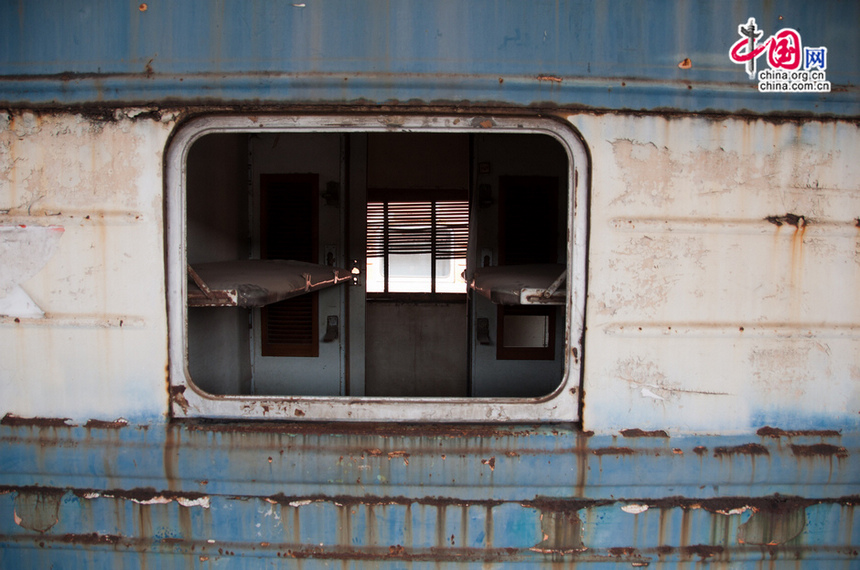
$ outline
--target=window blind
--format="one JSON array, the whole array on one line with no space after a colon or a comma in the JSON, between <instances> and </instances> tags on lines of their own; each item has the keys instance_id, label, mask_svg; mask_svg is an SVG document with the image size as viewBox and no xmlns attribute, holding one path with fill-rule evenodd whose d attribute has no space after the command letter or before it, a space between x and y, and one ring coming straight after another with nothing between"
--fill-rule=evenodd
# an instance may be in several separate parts
<instances>
[{"instance_id":1,"label":"window blind","mask_svg":"<svg viewBox=\"0 0 860 570\"><path fill-rule=\"evenodd\" d=\"M467 200L449 201L432 201L398 202L389 201L367 202L367 257L383 257L400 254L431 254L434 259L466 259L469 237L469 206Z\"/></svg>"}]
</instances>

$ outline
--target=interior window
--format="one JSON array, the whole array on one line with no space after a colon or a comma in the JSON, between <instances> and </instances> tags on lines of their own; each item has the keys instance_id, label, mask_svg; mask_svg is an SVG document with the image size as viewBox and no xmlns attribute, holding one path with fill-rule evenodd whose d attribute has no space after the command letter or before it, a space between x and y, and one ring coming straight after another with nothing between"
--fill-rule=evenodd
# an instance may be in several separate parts
<instances>
[{"instance_id":1,"label":"interior window","mask_svg":"<svg viewBox=\"0 0 860 570\"><path fill-rule=\"evenodd\" d=\"M467 192L461 191L395 192L372 191L367 198L367 293L466 293L465 273L469 236L469 205Z\"/></svg>"}]
</instances>

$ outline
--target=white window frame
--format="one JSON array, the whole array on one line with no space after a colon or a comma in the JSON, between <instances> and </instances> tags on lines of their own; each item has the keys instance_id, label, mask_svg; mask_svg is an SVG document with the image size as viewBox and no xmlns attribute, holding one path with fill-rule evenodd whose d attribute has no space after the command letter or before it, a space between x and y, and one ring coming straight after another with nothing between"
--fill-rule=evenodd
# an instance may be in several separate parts
<instances>
[{"instance_id":1,"label":"white window frame","mask_svg":"<svg viewBox=\"0 0 860 570\"><path fill-rule=\"evenodd\" d=\"M178 128L166 151L165 175L169 373L171 415L178 418L275 419L309 421L473 422L570 422L579 420L579 412L586 273L586 249L589 173L588 154L585 145L570 125L552 119L497 116L431 116L368 114L360 115L266 116L210 116L193 119ZM563 381L551 394L535 398L441 398L215 395L197 389L190 376L187 361L186 192L186 166L189 149L202 136L218 133L302 132L361 133L406 132L541 134L551 136L562 145L568 156L568 187L567 294Z\"/></svg>"}]
</instances>

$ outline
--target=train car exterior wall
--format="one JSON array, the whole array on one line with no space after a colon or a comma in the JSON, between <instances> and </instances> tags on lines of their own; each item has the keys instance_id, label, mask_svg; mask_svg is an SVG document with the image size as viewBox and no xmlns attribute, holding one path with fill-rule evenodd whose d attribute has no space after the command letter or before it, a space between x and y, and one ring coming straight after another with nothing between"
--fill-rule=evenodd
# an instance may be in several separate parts
<instances>
[{"instance_id":1,"label":"train car exterior wall","mask_svg":"<svg viewBox=\"0 0 860 570\"><path fill-rule=\"evenodd\" d=\"M858 565L860 473L860 152L857 5L845 2L768 4L582 2L305 3L64 4L0 6L0 430L0 567L106 567L491 568L513 566L848 568ZM369 118L395 133L411 121L462 120L479 133L519 120L550 122L586 150L571 170L573 185L584 185L567 218L588 225L581 315L570 302L567 333L582 325L581 338L566 343L578 411L550 422L505 421L348 422L303 412L301 397L283 398L285 413L217 420L181 413L184 397L171 373L168 275L171 259L168 159L178 134L199 117L326 118L339 129ZM796 29L808 46L827 46L828 93L761 93L728 51L752 16L768 37L783 28Z\"/></svg>"}]
</instances>

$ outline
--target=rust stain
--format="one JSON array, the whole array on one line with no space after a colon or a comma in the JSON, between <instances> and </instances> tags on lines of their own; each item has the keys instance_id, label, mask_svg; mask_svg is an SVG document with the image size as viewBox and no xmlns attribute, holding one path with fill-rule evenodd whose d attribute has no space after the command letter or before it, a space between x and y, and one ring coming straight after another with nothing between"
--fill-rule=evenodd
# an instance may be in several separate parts
<instances>
[{"instance_id":1,"label":"rust stain","mask_svg":"<svg viewBox=\"0 0 860 570\"><path fill-rule=\"evenodd\" d=\"M114 545L120 543L123 539L121 535L101 534L93 532L94 533L80 534L65 534L60 539L63 543L89 545L109 544Z\"/></svg>"},{"instance_id":2,"label":"rust stain","mask_svg":"<svg viewBox=\"0 0 860 570\"><path fill-rule=\"evenodd\" d=\"M473 500L439 497L417 497L364 495L360 496L346 495L330 495L288 496L282 493L261 498L271 504L296 507L308 505L315 502L325 502L332 503L345 508L349 508L361 505L368 506L377 506L394 505L403 506L420 505L440 508L477 506L494 507L504 503L500 500L491 500L483 499ZM543 502L535 502L524 505L530 507L534 504L547 504ZM580 502L576 504L585 504Z\"/></svg>"},{"instance_id":3,"label":"rust stain","mask_svg":"<svg viewBox=\"0 0 860 570\"><path fill-rule=\"evenodd\" d=\"M708 450L708 448L704 446L697 446L693 448L693 452L700 456L707 454Z\"/></svg>"},{"instance_id":4,"label":"rust stain","mask_svg":"<svg viewBox=\"0 0 860 570\"><path fill-rule=\"evenodd\" d=\"M820 443L811 445L790 445L793 455L800 457L830 457L834 456L842 458L850 456L846 448L828 444Z\"/></svg>"},{"instance_id":5,"label":"rust stain","mask_svg":"<svg viewBox=\"0 0 860 570\"><path fill-rule=\"evenodd\" d=\"M537 78L538 81L548 81L552 82L559 83L563 82L563 79L561 77L553 75L538 75Z\"/></svg>"},{"instance_id":6,"label":"rust stain","mask_svg":"<svg viewBox=\"0 0 860 570\"><path fill-rule=\"evenodd\" d=\"M786 437L810 436L831 437L837 437L841 435L839 431L835 430L785 430L768 426L765 426L756 431L758 436L775 438Z\"/></svg>"},{"instance_id":7,"label":"rust stain","mask_svg":"<svg viewBox=\"0 0 860 570\"><path fill-rule=\"evenodd\" d=\"M387 548L371 551L354 548L322 547L323 546L299 549L289 549L285 552L278 552L278 557L302 560L307 559L351 561L375 561L393 558L406 561L416 561L453 562L457 563L507 561L520 554L517 548L496 548L492 549L472 548L463 548L422 550L415 553L401 552L395 547L396 556L392 554Z\"/></svg>"},{"instance_id":8,"label":"rust stain","mask_svg":"<svg viewBox=\"0 0 860 570\"><path fill-rule=\"evenodd\" d=\"M176 469L178 460L179 448L177 439L181 438L180 432L169 425L166 431L162 454L162 459L164 468L164 472L168 485L171 490L175 488L176 484Z\"/></svg>"},{"instance_id":9,"label":"rust stain","mask_svg":"<svg viewBox=\"0 0 860 570\"><path fill-rule=\"evenodd\" d=\"M39 417L27 418L16 416L8 412L0 421L0 425L16 427L75 427L67 423L71 418L49 418Z\"/></svg>"},{"instance_id":10,"label":"rust stain","mask_svg":"<svg viewBox=\"0 0 860 570\"><path fill-rule=\"evenodd\" d=\"M670 438L667 432L663 430L646 431L636 428L630 429L621 430L621 435L625 437L649 437Z\"/></svg>"},{"instance_id":11,"label":"rust stain","mask_svg":"<svg viewBox=\"0 0 860 570\"><path fill-rule=\"evenodd\" d=\"M409 466L409 461L410 453L400 450L402 451L393 451L387 453L389 462L393 458L398 457L402 459L404 463L404 465Z\"/></svg>"},{"instance_id":12,"label":"rust stain","mask_svg":"<svg viewBox=\"0 0 860 570\"><path fill-rule=\"evenodd\" d=\"M185 386L171 385L169 389L170 396L173 402L182 408L183 413L188 413L190 405L184 395L186 388Z\"/></svg>"},{"instance_id":13,"label":"rust stain","mask_svg":"<svg viewBox=\"0 0 860 570\"><path fill-rule=\"evenodd\" d=\"M756 443L750 443L737 446L729 447L722 446L714 448L714 456L718 457L726 455L736 455L765 456L770 455L766 447Z\"/></svg>"},{"instance_id":14,"label":"rust stain","mask_svg":"<svg viewBox=\"0 0 860 570\"><path fill-rule=\"evenodd\" d=\"M120 419L113 421L106 421L93 419L89 419L84 426L86 428L109 429L120 429L128 426L128 422L124 419Z\"/></svg>"},{"instance_id":15,"label":"rust stain","mask_svg":"<svg viewBox=\"0 0 860 570\"><path fill-rule=\"evenodd\" d=\"M388 556L393 557L402 557L406 555L406 548L398 544L396 545L389 546L388 551Z\"/></svg>"},{"instance_id":16,"label":"rust stain","mask_svg":"<svg viewBox=\"0 0 860 570\"><path fill-rule=\"evenodd\" d=\"M140 504L166 504L174 501L184 507L199 506L208 509L210 498L207 494L191 492L179 492L167 490L157 491L152 487L143 488L102 490L86 489L75 489L71 492L80 498L93 499L100 497L133 501Z\"/></svg>"},{"instance_id":17,"label":"rust stain","mask_svg":"<svg viewBox=\"0 0 860 570\"><path fill-rule=\"evenodd\" d=\"M765 220L779 227L784 224L793 226L799 229L802 229L811 223L805 216L789 213L781 216L769 216L765 218Z\"/></svg>"},{"instance_id":18,"label":"rust stain","mask_svg":"<svg viewBox=\"0 0 860 570\"><path fill-rule=\"evenodd\" d=\"M630 448L626 447L608 447L604 448L599 448L591 450L592 453L599 456L610 455L633 455L634 451Z\"/></svg>"},{"instance_id":19,"label":"rust stain","mask_svg":"<svg viewBox=\"0 0 860 570\"><path fill-rule=\"evenodd\" d=\"M587 453L588 447L588 439L595 434L592 432L577 433L575 450L576 456L576 476L574 492L577 497L581 497L585 496L585 492L588 475L588 457Z\"/></svg>"},{"instance_id":20,"label":"rust stain","mask_svg":"<svg viewBox=\"0 0 860 570\"><path fill-rule=\"evenodd\" d=\"M681 549L684 554L688 556L699 556L702 561L712 557L721 555L724 551L723 547L719 545L707 545L699 544L697 545L686 546Z\"/></svg>"},{"instance_id":21,"label":"rust stain","mask_svg":"<svg viewBox=\"0 0 860 570\"><path fill-rule=\"evenodd\" d=\"M252 421L246 422L186 419L178 419L171 423L191 431L230 433L265 433L299 435L369 435L380 438L409 437L433 437L453 439L490 438L523 438L535 435L539 432L534 429L507 426L439 424L394 424L363 422L320 422L288 423L280 421ZM300 398L285 398L286 403L300 402ZM177 387L177 392L184 392L184 387ZM570 428L571 433L580 433L574 428Z\"/></svg>"}]
</instances>

